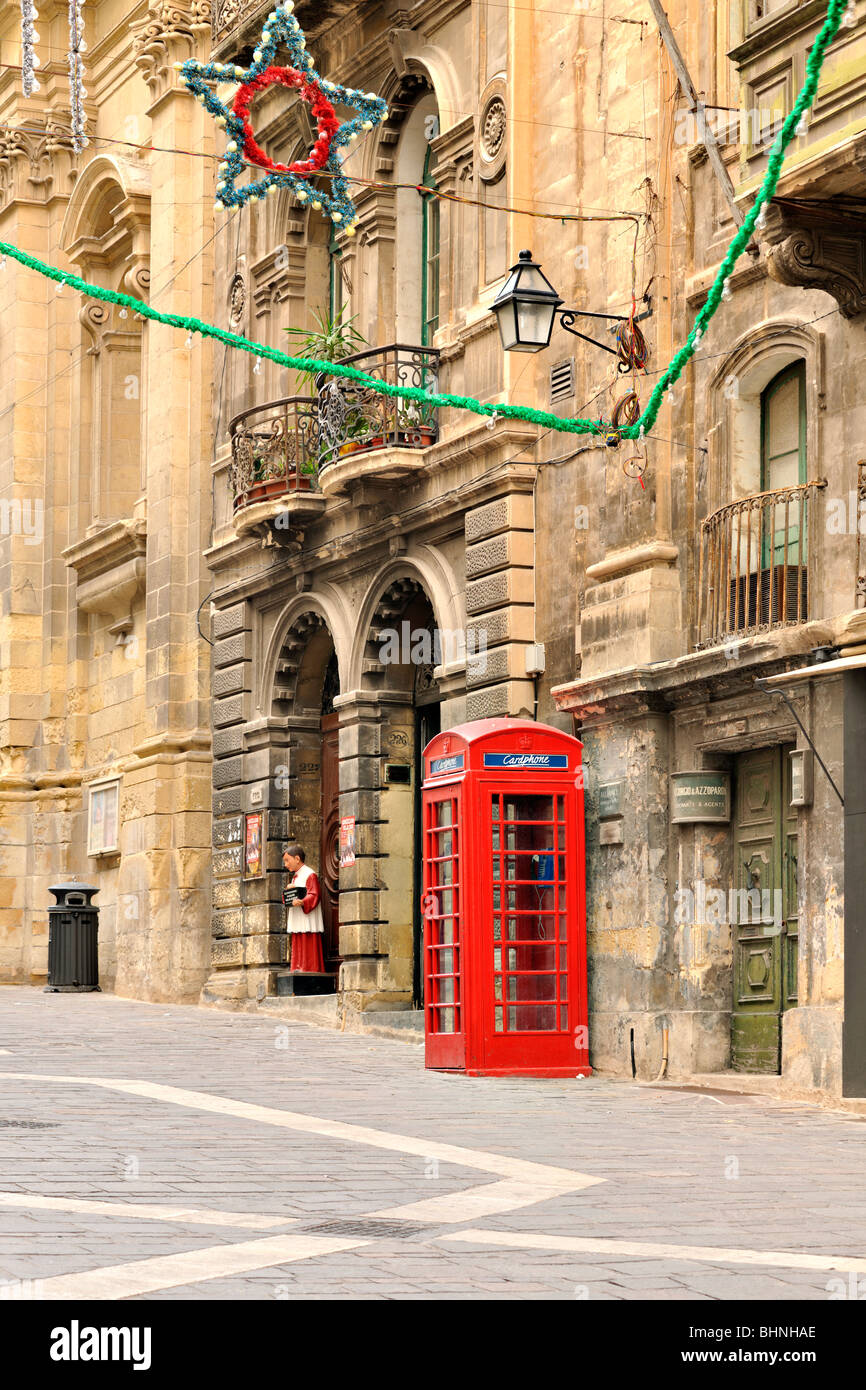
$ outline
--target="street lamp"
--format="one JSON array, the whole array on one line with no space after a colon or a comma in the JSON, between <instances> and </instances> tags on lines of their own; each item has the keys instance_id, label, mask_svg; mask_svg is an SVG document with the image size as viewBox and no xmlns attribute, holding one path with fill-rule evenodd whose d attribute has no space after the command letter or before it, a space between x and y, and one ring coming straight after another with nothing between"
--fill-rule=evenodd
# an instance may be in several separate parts
<instances>
[{"instance_id":1,"label":"street lamp","mask_svg":"<svg viewBox=\"0 0 866 1390\"><path fill-rule=\"evenodd\" d=\"M529 250L521 250L517 264L511 267L507 280L491 307L497 317L503 348L507 351L537 352L549 346L554 320L558 316L562 327L574 335L616 356L619 350L581 333L573 326L576 318L589 317L622 324L623 316L560 308L564 302L544 275ZM633 322L647 315L642 313Z\"/></svg>"},{"instance_id":2,"label":"street lamp","mask_svg":"<svg viewBox=\"0 0 866 1390\"><path fill-rule=\"evenodd\" d=\"M536 352L549 345L556 311L563 302L532 258L531 250L521 250L517 264L511 268L506 282L492 306L497 317L503 348L507 351Z\"/></svg>"}]
</instances>

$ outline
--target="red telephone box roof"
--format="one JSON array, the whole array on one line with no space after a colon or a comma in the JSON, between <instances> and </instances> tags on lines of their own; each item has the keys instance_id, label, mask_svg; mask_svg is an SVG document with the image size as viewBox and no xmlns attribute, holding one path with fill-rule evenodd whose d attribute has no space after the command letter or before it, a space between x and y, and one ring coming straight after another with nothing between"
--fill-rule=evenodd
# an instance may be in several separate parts
<instances>
[{"instance_id":1,"label":"red telephone box roof","mask_svg":"<svg viewBox=\"0 0 866 1390\"><path fill-rule=\"evenodd\" d=\"M549 773L557 771L564 774L581 766L583 745L577 738L551 726L517 718L492 718L475 721L444 730L431 739L424 751L427 784L450 777L461 777L471 768L480 771L500 770L527 771L533 768Z\"/></svg>"},{"instance_id":2,"label":"red telephone box roof","mask_svg":"<svg viewBox=\"0 0 866 1390\"><path fill-rule=\"evenodd\" d=\"M458 736L468 744L476 743L482 739L516 732L534 739L543 735L545 743L550 736L556 739L564 741L570 745L582 746L579 740L557 728L531 720L516 718L489 718L470 722L444 730L432 740L431 744L443 736Z\"/></svg>"}]
</instances>

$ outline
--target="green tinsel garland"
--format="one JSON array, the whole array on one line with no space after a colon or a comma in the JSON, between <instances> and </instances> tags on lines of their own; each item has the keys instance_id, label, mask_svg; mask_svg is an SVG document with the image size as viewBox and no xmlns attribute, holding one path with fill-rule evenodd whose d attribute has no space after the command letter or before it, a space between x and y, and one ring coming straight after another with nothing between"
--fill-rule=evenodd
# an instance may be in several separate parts
<instances>
[{"instance_id":1,"label":"green tinsel garland","mask_svg":"<svg viewBox=\"0 0 866 1390\"><path fill-rule=\"evenodd\" d=\"M291 356L267 345L259 344L195 318L159 312L139 299L94 285L31 256L11 244L0 242L0 255L9 256L25 266L94 298L120 305L152 320L205 336L292 369L341 377L356 381L384 396L402 398L430 406L462 409L480 415L521 420L563 433L603 435L610 429L604 422L577 418L569 420L530 407L485 404L472 397L426 392L419 388L391 385L348 365ZM806 80L771 149L767 170L753 206L731 243L703 306L687 339L659 379L639 420L618 432L623 439L639 439L648 434L655 423L667 389L677 380L695 352L697 335L703 336L721 301L725 283L735 263L750 242L755 225L765 204L773 197L781 173L785 151L795 136L800 117L811 105L817 89L826 50L838 31L849 0L829 0L827 15L806 61Z\"/></svg>"}]
</instances>

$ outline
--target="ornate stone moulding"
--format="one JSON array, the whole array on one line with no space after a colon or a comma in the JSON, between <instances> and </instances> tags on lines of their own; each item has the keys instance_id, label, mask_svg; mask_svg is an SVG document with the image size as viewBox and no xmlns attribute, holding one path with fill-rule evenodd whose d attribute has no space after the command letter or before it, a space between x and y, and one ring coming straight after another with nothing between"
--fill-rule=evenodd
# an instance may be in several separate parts
<instances>
[{"instance_id":1,"label":"ornate stone moulding","mask_svg":"<svg viewBox=\"0 0 866 1390\"><path fill-rule=\"evenodd\" d=\"M783 284L824 290L835 298L844 317L852 318L866 311L866 217L847 215L842 209L832 213L824 206L808 207L805 203L773 203L767 211L767 226L761 237L771 278Z\"/></svg>"}]
</instances>

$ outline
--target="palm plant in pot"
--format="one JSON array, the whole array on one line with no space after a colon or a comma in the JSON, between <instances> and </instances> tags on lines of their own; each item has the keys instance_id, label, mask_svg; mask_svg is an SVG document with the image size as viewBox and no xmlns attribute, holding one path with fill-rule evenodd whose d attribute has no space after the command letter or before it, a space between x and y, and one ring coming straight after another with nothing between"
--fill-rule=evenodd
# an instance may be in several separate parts
<instances>
[{"instance_id":1,"label":"palm plant in pot","mask_svg":"<svg viewBox=\"0 0 866 1390\"><path fill-rule=\"evenodd\" d=\"M380 442L370 438L371 422L363 401L364 389L349 380L331 377L327 373L310 370L299 372L300 380L317 394L321 454L328 463L334 455L350 452ZM342 362L369 342L354 325L356 316L346 317L345 307L332 317L319 311L314 316L316 326L312 329L288 328L293 355L330 362Z\"/></svg>"}]
</instances>

